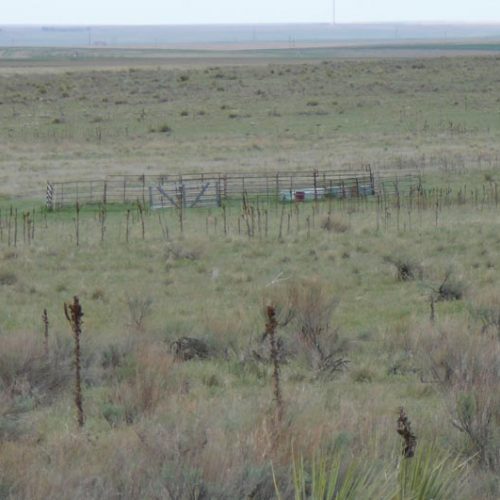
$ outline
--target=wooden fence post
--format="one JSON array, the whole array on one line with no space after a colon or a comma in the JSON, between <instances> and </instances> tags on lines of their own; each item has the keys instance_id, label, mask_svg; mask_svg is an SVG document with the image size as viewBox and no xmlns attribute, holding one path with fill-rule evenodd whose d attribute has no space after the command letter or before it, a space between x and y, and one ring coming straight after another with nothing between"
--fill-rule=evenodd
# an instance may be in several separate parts
<instances>
[{"instance_id":1,"label":"wooden fence post","mask_svg":"<svg viewBox=\"0 0 500 500\"><path fill-rule=\"evenodd\" d=\"M220 183L221 182L217 181L215 186L216 192L216 201L217 207L221 207L222 205L221 196Z\"/></svg>"},{"instance_id":2,"label":"wooden fence post","mask_svg":"<svg viewBox=\"0 0 500 500\"><path fill-rule=\"evenodd\" d=\"M153 206L153 187L151 186L149 186L149 202L150 210Z\"/></svg>"},{"instance_id":3,"label":"wooden fence post","mask_svg":"<svg viewBox=\"0 0 500 500\"><path fill-rule=\"evenodd\" d=\"M370 179L370 183L372 195L375 195L375 181L374 176L372 171L371 166L368 166Z\"/></svg>"},{"instance_id":4,"label":"wooden fence post","mask_svg":"<svg viewBox=\"0 0 500 500\"><path fill-rule=\"evenodd\" d=\"M277 172L276 175L276 201L278 202L280 198L280 191L279 176L279 172Z\"/></svg>"}]
</instances>

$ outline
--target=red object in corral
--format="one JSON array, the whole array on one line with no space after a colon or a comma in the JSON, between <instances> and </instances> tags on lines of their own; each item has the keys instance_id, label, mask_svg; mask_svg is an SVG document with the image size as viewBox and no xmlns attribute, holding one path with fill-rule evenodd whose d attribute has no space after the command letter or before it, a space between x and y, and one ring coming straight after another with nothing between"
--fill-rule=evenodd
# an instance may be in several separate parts
<instances>
[{"instance_id":1,"label":"red object in corral","mask_svg":"<svg viewBox=\"0 0 500 500\"><path fill-rule=\"evenodd\" d=\"M303 191L296 191L295 194L295 201L299 202L303 202L305 199L305 192Z\"/></svg>"}]
</instances>

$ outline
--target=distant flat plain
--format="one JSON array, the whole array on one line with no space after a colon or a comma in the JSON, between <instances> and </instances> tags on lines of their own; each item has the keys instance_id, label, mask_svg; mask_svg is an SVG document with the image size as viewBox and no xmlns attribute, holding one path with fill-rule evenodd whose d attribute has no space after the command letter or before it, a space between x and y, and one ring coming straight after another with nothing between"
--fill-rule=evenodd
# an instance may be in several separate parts
<instances>
[{"instance_id":1,"label":"distant flat plain","mask_svg":"<svg viewBox=\"0 0 500 500\"><path fill-rule=\"evenodd\" d=\"M499 125L495 87L500 78L497 61L500 54L500 41L493 39L429 40L339 40L261 41L257 34L255 40L223 45L219 42L192 43L191 49L138 47L2 47L0 53L0 192L4 196L43 192L46 181L98 178L115 173L166 173L194 171L277 170L342 167L369 163L382 168L398 165L414 167L495 165L498 155Z\"/></svg>"}]
</instances>

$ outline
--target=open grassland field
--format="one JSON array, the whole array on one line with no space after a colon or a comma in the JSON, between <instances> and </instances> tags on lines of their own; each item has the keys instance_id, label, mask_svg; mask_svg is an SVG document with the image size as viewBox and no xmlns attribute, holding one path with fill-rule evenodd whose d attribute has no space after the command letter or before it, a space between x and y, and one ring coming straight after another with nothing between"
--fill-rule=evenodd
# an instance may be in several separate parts
<instances>
[{"instance_id":1,"label":"open grassland field","mask_svg":"<svg viewBox=\"0 0 500 500\"><path fill-rule=\"evenodd\" d=\"M500 129L497 88L500 72L494 56L435 58L254 62L243 64L130 65L121 62L112 68L37 65L33 60L23 67L0 61L0 170L2 179L0 211L0 498L112 498L233 499L237 498L496 499L500 494L500 262L498 140ZM368 163L377 168L417 169L423 176L423 190L389 197L337 199L285 204L249 199L210 209L150 210L144 205L74 207L49 213L41 206L45 181L102 177L106 174L323 168ZM62 304L72 304L76 295L83 310L82 334L75 335ZM81 388L75 390L75 364L81 367ZM16 200L11 196L38 192L40 197ZM81 353L74 354L75 337L79 338Z\"/></svg>"},{"instance_id":2,"label":"open grassland field","mask_svg":"<svg viewBox=\"0 0 500 500\"><path fill-rule=\"evenodd\" d=\"M496 166L500 125L498 86L500 66L496 57L474 57L343 60L334 59L301 63L295 51L284 51L279 63L267 62L255 52L242 56L239 66L222 64L204 65L199 52L181 59L182 65L171 68L164 58L157 66L153 57L137 58L138 67L128 67L124 56L115 67L98 66L99 56L91 56L83 68L76 59L74 69L68 54L56 71L44 66L40 73L36 65L35 49L19 67L19 59L4 58L0 63L0 194L19 194L24 190L42 189L45 181L100 177L110 173L164 173L194 171L283 170L366 164L380 166L441 166L467 168L494 162ZM327 58L336 50L321 49L318 57ZM422 56L430 55L431 50L422 50ZM304 50L304 58L315 55Z\"/></svg>"}]
</instances>

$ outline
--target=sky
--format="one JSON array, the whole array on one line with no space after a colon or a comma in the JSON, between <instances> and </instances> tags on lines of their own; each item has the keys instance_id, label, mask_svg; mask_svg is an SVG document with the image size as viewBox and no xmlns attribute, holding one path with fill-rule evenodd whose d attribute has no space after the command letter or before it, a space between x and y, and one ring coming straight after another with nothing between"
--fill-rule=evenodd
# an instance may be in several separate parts
<instances>
[{"instance_id":1,"label":"sky","mask_svg":"<svg viewBox=\"0 0 500 500\"><path fill-rule=\"evenodd\" d=\"M333 18L333 0L126 0L0 0L0 25L13 24L75 24L79 25L96 24L198 24L316 22L331 22ZM336 0L336 19L338 23L359 22L434 21L459 22L500 22L500 0Z\"/></svg>"}]
</instances>

